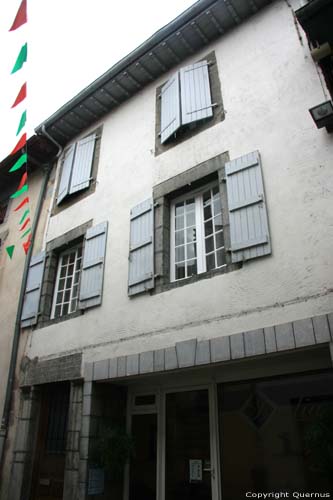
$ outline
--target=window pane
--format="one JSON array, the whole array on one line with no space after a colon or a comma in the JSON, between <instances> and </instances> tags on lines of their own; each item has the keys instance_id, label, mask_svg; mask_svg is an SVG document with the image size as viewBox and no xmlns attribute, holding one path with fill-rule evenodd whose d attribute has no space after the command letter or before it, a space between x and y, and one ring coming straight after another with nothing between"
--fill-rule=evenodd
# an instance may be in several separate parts
<instances>
[{"instance_id":1,"label":"window pane","mask_svg":"<svg viewBox=\"0 0 333 500\"><path fill-rule=\"evenodd\" d=\"M180 231L176 231L175 234L175 242L176 246L184 244L184 231L182 230Z\"/></svg>"},{"instance_id":2,"label":"window pane","mask_svg":"<svg viewBox=\"0 0 333 500\"><path fill-rule=\"evenodd\" d=\"M61 278L65 277L66 273L66 267L62 267L61 270L60 274L60 278Z\"/></svg>"},{"instance_id":3,"label":"window pane","mask_svg":"<svg viewBox=\"0 0 333 500\"><path fill-rule=\"evenodd\" d=\"M62 264L65 265L67 264L68 260L68 255L66 255L62 257Z\"/></svg>"},{"instance_id":4,"label":"window pane","mask_svg":"<svg viewBox=\"0 0 333 500\"><path fill-rule=\"evenodd\" d=\"M79 271L75 273L74 282L76 285L79 281L80 273Z\"/></svg>"},{"instance_id":5,"label":"window pane","mask_svg":"<svg viewBox=\"0 0 333 500\"><path fill-rule=\"evenodd\" d=\"M72 297L75 298L77 297L78 293L78 287L76 284L73 288L73 292Z\"/></svg>"},{"instance_id":6,"label":"window pane","mask_svg":"<svg viewBox=\"0 0 333 500\"><path fill-rule=\"evenodd\" d=\"M71 288L72 278L73 277L69 277L68 279L67 277L66 284L66 289Z\"/></svg>"},{"instance_id":7,"label":"window pane","mask_svg":"<svg viewBox=\"0 0 333 500\"><path fill-rule=\"evenodd\" d=\"M213 230L212 220L205 222L205 236L212 234Z\"/></svg>"},{"instance_id":8,"label":"window pane","mask_svg":"<svg viewBox=\"0 0 333 500\"><path fill-rule=\"evenodd\" d=\"M77 303L77 298L73 299L72 299L71 303L71 307L70 312L74 312L76 311Z\"/></svg>"},{"instance_id":9,"label":"window pane","mask_svg":"<svg viewBox=\"0 0 333 500\"><path fill-rule=\"evenodd\" d=\"M73 263L75 259L75 253L71 253L73 254L70 254L69 259L69 263Z\"/></svg>"},{"instance_id":10,"label":"window pane","mask_svg":"<svg viewBox=\"0 0 333 500\"><path fill-rule=\"evenodd\" d=\"M55 317L59 317L61 313L61 305L57 306L56 305L55 312Z\"/></svg>"},{"instance_id":11,"label":"window pane","mask_svg":"<svg viewBox=\"0 0 333 500\"><path fill-rule=\"evenodd\" d=\"M195 274L197 274L197 264L196 260L191 260L193 261L188 261L187 266L187 276L189 277Z\"/></svg>"},{"instance_id":12,"label":"window pane","mask_svg":"<svg viewBox=\"0 0 333 500\"><path fill-rule=\"evenodd\" d=\"M177 262L184 261L185 259L185 248L184 246L180 246L175 249L175 261Z\"/></svg>"},{"instance_id":13,"label":"window pane","mask_svg":"<svg viewBox=\"0 0 333 500\"><path fill-rule=\"evenodd\" d=\"M58 289L59 291L64 289L65 279L60 279L59 281L59 285Z\"/></svg>"},{"instance_id":14,"label":"window pane","mask_svg":"<svg viewBox=\"0 0 333 500\"><path fill-rule=\"evenodd\" d=\"M175 218L175 224L176 230L181 229L184 227L184 217L182 216L180 216Z\"/></svg>"},{"instance_id":15,"label":"window pane","mask_svg":"<svg viewBox=\"0 0 333 500\"><path fill-rule=\"evenodd\" d=\"M195 212L191 212L187 214L186 215L186 225L187 227L195 225Z\"/></svg>"},{"instance_id":16,"label":"window pane","mask_svg":"<svg viewBox=\"0 0 333 500\"><path fill-rule=\"evenodd\" d=\"M195 202L194 198L193 198L186 200L186 212L193 211L194 211L195 207Z\"/></svg>"},{"instance_id":17,"label":"window pane","mask_svg":"<svg viewBox=\"0 0 333 500\"><path fill-rule=\"evenodd\" d=\"M177 203L175 207L175 212L176 216L178 216L184 214L184 203L182 202L178 203Z\"/></svg>"},{"instance_id":18,"label":"window pane","mask_svg":"<svg viewBox=\"0 0 333 500\"><path fill-rule=\"evenodd\" d=\"M206 253L210 253L210 252L214 251L214 237L212 236L213 237L206 238L205 243Z\"/></svg>"},{"instance_id":19,"label":"window pane","mask_svg":"<svg viewBox=\"0 0 333 500\"><path fill-rule=\"evenodd\" d=\"M207 256L206 257L206 261L207 271L209 271L215 268L215 255L214 253Z\"/></svg>"},{"instance_id":20,"label":"window pane","mask_svg":"<svg viewBox=\"0 0 333 500\"><path fill-rule=\"evenodd\" d=\"M208 201L210 201L211 197L211 191L209 190L205 191L203 194L203 198L204 204Z\"/></svg>"},{"instance_id":21,"label":"window pane","mask_svg":"<svg viewBox=\"0 0 333 500\"><path fill-rule=\"evenodd\" d=\"M214 200L213 205L214 203L214 215L221 213L221 201L219 193L218 195L214 196Z\"/></svg>"},{"instance_id":22,"label":"window pane","mask_svg":"<svg viewBox=\"0 0 333 500\"><path fill-rule=\"evenodd\" d=\"M224 250L220 250L216 252L217 262L217 267L219 267L225 264L226 263L225 252Z\"/></svg>"},{"instance_id":23,"label":"window pane","mask_svg":"<svg viewBox=\"0 0 333 500\"><path fill-rule=\"evenodd\" d=\"M68 312L68 308L69 304L67 303L63 305L62 315L66 315Z\"/></svg>"},{"instance_id":24,"label":"window pane","mask_svg":"<svg viewBox=\"0 0 333 500\"><path fill-rule=\"evenodd\" d=\"M57 294L57 300L56 302L57 304L62 302L63 292L61 292Z\"/></svg>"},{"instance_id":25,"label":"window pane","mask_svg":"<svg viewBox=\"0 0 333 500\"><path fill-rule=\"evenodd\" d=\"M186 234L187 234L186 239L187 243L188 242L196 241L196 228L194 227L187 229Z\"/></svg>"},{"instance_id":26,"label":"window pane","mask_svg":"<svg viewBox=\"0 0 333 500\"><path fill-rule=\"evenodd\" d=\"M72 264L68 266L68 276L71 276L73 273L74 269L74 265Z\"/></svg>"},{"instance_id":27,"label":"window pane","mask_svg":"<svg viewBox=\"0 0 333 500\"><path fill-rule=\"evenodd\" d=\"M219 248L223 246L224 244L223 232L220 232L216 234L215 237L216 244L216 248Z\"/></svg>"},{"instance_id":28,"label":"window pane","mask_svg":"<svg viewBox=\"0 0 333 500\"><path fill-rule=\"evenodd\" d=\"M176 279L180 279L185 278L185 262L178 264L177 263L175 267L176 271L175 276L176 274Z\"/></svg>"},{"instance_id":29,"label":"window pane","mask_svg":"<svg viewBox=\"0 0 333 500\"><path fill-rule=\"evenodd\" d=\"M204 220L206 220L212 217L212 213L211 206L210 204L204 207Z\"/></svg>"},{"instance_id":30,"label":"window pane","mask_svg":"<svg viewBox=\"0 0 333 500\"><path fill-rule=\"evenodd\" d=\"M186 257L187 259L191 259L196 257L196 244L194 243L186 246L186 253L187 253Z\"/></svg>"},{"instance_id":31,"label":"window pane","mask_svg":"<svg viewBox=\"0 0 333 500\"><path fill-rule=\"evenodd\" d=\"M68 302L70 299L70 290L66 290L68 291L65 291L64 298L64 302Z\"/></svg>"},{"instance_id":32,"label":"window pane","mask_svg":"<svg viewBox=\"0 0 333 500\"><path fill-rule=\"evenodd\" d=\"M220 216L216 216L213 220L214 220L214 228L216 232L223 229L222 222L222 215L218 215Z\"/></svg>"}]
</instances>

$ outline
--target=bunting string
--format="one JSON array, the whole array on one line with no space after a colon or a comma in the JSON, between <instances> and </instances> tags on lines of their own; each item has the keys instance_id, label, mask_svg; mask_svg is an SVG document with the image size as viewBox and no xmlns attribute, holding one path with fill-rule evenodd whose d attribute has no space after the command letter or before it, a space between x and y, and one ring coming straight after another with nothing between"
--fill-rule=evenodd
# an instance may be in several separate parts
<instances>
[{"instance_id":1,"label":"bunting string","mask_svg":"<svg viewBox=\"0 0 333 500\"><path fill-rule=\"evenodd\" d=\"M10 197L12 199L20 198L23 194L28 192L28 173L27 164L28 160L27 143L27 134L24 130L27 120L27 112L25 108L21 113L16 136L22 134L13 150L11 151L10 156L16 156L18 152L21 154L9 170L10 174L20 169L24 170L16 190ZM24 208L24 213L21 215L19 223L19 232L22 233L20 239L28 238L21 244L26 255L31 243L31 224L30 211L29 196L25 196L23 200L17 205L14 211L18 212ZM22 0L9 32L15 31L22 26L27 23L27 0ZM15 61L11 74L16 73L21 70L27 61L28 53L28 47L27 42L22 45ZM25 101L27 97L27 82L25 81L22 85L10 109L15 108ZM15 250L15 245L7 245L6 250L9 257L12 260Z\"/></svg>"}]
</instances>

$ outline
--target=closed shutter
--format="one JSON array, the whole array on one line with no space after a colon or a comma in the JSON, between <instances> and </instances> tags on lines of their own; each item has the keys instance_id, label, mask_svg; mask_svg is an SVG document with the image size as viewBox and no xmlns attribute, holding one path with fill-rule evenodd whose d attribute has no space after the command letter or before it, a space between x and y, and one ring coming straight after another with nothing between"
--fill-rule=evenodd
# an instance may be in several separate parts
<instances>
[{"instance_id":1,"label":"closed shutter","mask_svg":"<svg viewBox=\"0 0 333 500\"><path fill-rule=\"evenodd\" d=\"M72 145L65 153L64 158L59 186L58 191L57 202L58 206L61 202L69 193L70 182L73 163L75 150L75 145Z\"/></svg>"},{"instance_id":2,"label":"closed shutter","mask_svg":"<svg viewBox=\"0 0 333 500\"><path fill-rule=\"evenodd\" d=\"M81 140L77 143L76 147L75 158L73 167L69 193L71 194L89 187L91 176L92 165L96 139L96 134L93 134Z\"/></svg>"},{"instance_id":3,"label":"closed shutter","mask_svg":"<svg viewBox=\"0 0 333 500\"><path fill-rule=\"evenodd\" d=\"M79 309L86 309L101 304L102 300L103 281L105 256L106 252L106 245L108 222L103 222L87 230L85 237L84 249L81 276L80 284L79 303Z\"/></svg>"},{"instance_id":4,"label":"closed shutter","mask_svg":"<svg viewBox=\"0 0 333 500\"><path fill-rule=\"evenodd\" d=\"M154 220L153 199L151 198L136 206L131 210L130 221L130 240L129 263L128 295L134 295L146 291L154 287L154 244L153 240Z\"/></svg>"},{"instance_id":5,"label":"closed shutter","mask_svg":"<svg viewBox=\"0 0 333 500\"><path fill-rule=\"evenodd\" d=\"M181 101L181 121L182 125L190 123L213 116L213 112L207 61L202 61L183 68L180 71Z\"/></svg>"},{"instance_id":6,"label":"closed shutter","mask_svg":"<svg viewBox=\"0 0 333 500\"><path fill-rule=\"evenodd\" d=\"M161 133L160 131L162 145L180 126L180 97L179 80L179 76L178 72L161 88Z\"/></svg>"},{"instance_id":7,"label":"closed shutter","mask_svg":"<svg viewBox=\"0 0 333 500\"><path fill-rule=\"evenodd\" d=\"M39 308L40 297L45 264L45 252L42 252L31 258L28 274L24 301L21 319L21 327L25 327L33 325L37 323Z\"/></svg>"},{"instance_id":8,"label":"closed shutter","mask_svg":"<svg viewBox=\"0 0 333 500\"><path fill-rule=\"evenodd\" d=\"M225 167L226 173L230 228L231 249L232 255L232 262L237 262L262 256L271 253L271 246L269 234L267 211L265 200L261 165L259 153L256 151L226 163Z\"/></svg>"}]
</instances>

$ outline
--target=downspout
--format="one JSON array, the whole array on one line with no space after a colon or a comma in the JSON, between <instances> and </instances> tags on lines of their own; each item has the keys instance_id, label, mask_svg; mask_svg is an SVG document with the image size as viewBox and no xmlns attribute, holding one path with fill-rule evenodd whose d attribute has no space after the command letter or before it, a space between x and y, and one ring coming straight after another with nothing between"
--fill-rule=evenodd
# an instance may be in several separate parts
<instances>
[{"instance_id":1,"label":"downspout","mask_svg":"<svg viewBox=\"0 0 333 500\"><path fill-rule=\"evenodd\" d=\"M29 247L25 261L19 298L16 316L13 339L11 355L8 375L5 398L0 430L0 476L3 463L5 443L7 435L14 384L21 328L21 318L24 301L25 293L30 262L39 220L48 183L53 163L51 161L47 164L42 166L45 172L43 180L32 226L31 237L31 244ZM41 134L48 138L59 149L53 160L58 159L63 150L62 146L59 144L45 131L43 126Z\"/></svg>"}]
</instances>

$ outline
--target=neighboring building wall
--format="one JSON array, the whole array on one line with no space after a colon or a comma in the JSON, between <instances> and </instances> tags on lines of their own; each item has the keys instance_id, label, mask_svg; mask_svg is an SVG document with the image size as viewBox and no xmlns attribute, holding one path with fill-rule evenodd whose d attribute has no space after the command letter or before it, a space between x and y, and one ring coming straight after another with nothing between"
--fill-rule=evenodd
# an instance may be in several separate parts
<instances>
[{"instance_id":1,"label":"neighboring building wall","mask_svg":"<svg viewBox=\"0 0 333 500\"><path fill-rule=\"evenodd\" d=\"M19 231L19 221L22 216L22 212L14 212L14 208L18 205L20 200L12 200L9 209L9 215L6 223L0 226L0 232L8 230L8 236L0 252L0 301L1 321L0 344L0 378L2 382L0 388L0 411L2 417L12 345L17 310L25 258ZM20 403L19 381L20 365L23 356L28 347L29 339L28 332L23 332L20 339L14 387L8 433L5 445L5 456L0 484L0 498L6 498L11 464L13 457L12 453L15 437L17 433L17 420ZM29 196L31 213L30 217L33 222L44 173L42 169L29 173ZM34 253L40 252L42 245L43 235L45 231L51 192L49 191L44 201L39 221L34 248ZM12 260L10 260L5 249L7 245L15 244L15 248ZM10 194L14 192L17 184L12 186Z\"/></svg>"},{"instance_id":2,"label":"neighboring building wall","mask_svg":"<svg viewBox=\"0 0 333 500\"><path fill-rule=\"evenodd\" d=\"M162 348L195 337L200 340L241 332L319 315L332 311L333 236L329 219L332 189L332 137L316 129L307 110L323 100L323 93L314 64L309 54L306 38L297 31L292 11L286 3L279 0L180 66L200 60L213 50L216 56L225 113L224 120L158 155L154 156L156 88L165 82L174 70L143 90L104 120L96 192L51 217L46 237L48 242L58 237L93 218L93 225L109 220L102 306L87 311L84 315L33 331L26 353L30 358L62 356L82 350L85 362ZM143 294L129 299L127 293L129 233L129 212L133 206L150 197L154 186L226 151L231 159L258 149L261 154L272 245L272 255L244 263L242 269L156 294Z\"/></svg>"}]
</instances>

